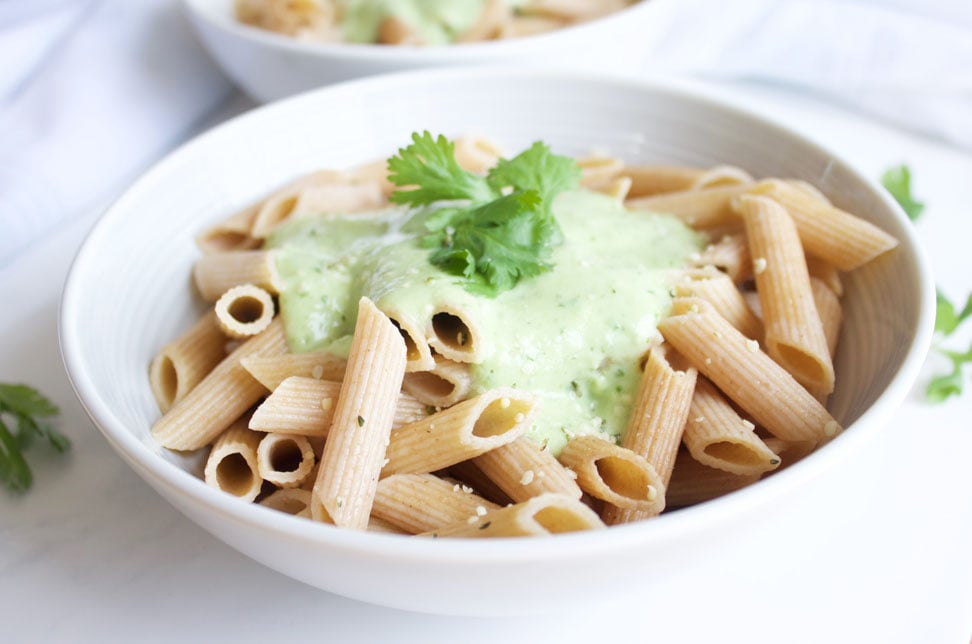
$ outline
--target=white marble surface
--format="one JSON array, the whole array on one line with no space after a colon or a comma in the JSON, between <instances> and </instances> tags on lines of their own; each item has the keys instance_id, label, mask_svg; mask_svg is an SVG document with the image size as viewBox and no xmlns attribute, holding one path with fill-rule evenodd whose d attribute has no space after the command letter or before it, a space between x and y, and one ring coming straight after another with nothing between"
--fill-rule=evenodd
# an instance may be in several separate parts
<instances>
[{"instance_id":1,"label":"white marble surface","mask_svg":"<svg viewBox=\"0 0 972 644\"><path fill-rule=\"evenodd\" d=\"M28 252L0 272L0 381L24 381L40 387L63 408L59 426L75 443L70 454L60 458L35 449L29 455L36 477L34 489L22 498L0 491L0 642L254 641L283 640L434 642L550 641L552 632L563 642L612 638L658 642L802 642L967 643L972 632L972 475L967 456L972 450L972 384L964 398L935 406L924 403L919 391L937 364L933 361L895 419L871 447L802 494L747 543L732 545L708 570L685 575L661 587L591 589L611 600L597 608L566 607L559 614L500 619L441 617L394 611L343 599L306 586L264 568L223 545L176 512L124 465L88 420L72 392L58 354L56 328L60 290L71 259L95 216L91 213ZM929 203L918 229L930 252L939 284L957 300L972 290L972 262L968 248L972 235L972 154L871 122L829 104L767 88L722 86L718 91L800 128L876 177L888 165L906 160L915 173L916 192ZM966 328L959 338L967 348L972 331Z\"/></svg>"}]
</instances>

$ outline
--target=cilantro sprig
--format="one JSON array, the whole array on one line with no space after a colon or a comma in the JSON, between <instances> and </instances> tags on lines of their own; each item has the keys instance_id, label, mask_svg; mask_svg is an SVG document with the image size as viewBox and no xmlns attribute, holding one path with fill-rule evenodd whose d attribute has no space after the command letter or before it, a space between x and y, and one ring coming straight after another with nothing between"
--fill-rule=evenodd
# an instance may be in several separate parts
<instances>
[{"instance_id":1,"label":"cilantro sprig","mask_svg":"<svg viewBox=\"0 0 972 644\"><path fill-rule=\"evenodd\" d=\"M436 206L424 219L425 234L421 239L422 246L431 249L429 261L447 273L464 278L466 290L491 297L514 287L522 279L538 275L552 268L550 259L553 248L562 243L563 237L552 211L553 200L560 192L576 187L581 173L572 159L555 155L540 141L512 159L502 159L483 177L460 168L454 156L454 144L441 135L435 137L427 131L412 134L412 143L388 160L389 180L399 188L390 196L393 202L414 207Z\"/></svg>"},{"instance_id":2,"label":"cilantro sprig","mask_svg":"<svg viewBox=\"0 0 972 644\"><path fill-rule=\"evenodd\" d=\"M924 210L925 204L916 200L912 195L911 188L911 173L908 165L901 165L892 167L885 171L881 178L881 183L892 195L906 213L910 220L915 221L920 217Z\"/></svg>"},{"instance_id":3,"label":"cilantro sprig","mask_svg":"<svg viewBox=\"0 0 972 644\"><path fill-rule=\"evenodd\" d=\"M36 438L45 439L56 452L65 452L70 446L69 440L41 419L50 418L60 413L57 406L35 389L23 384L8 384L0 383L0 481L11 490L17 492L25 492L30 488L33 478L30 468L23 455L23 451L29 448Z\"/></svg>"}]
</instances>

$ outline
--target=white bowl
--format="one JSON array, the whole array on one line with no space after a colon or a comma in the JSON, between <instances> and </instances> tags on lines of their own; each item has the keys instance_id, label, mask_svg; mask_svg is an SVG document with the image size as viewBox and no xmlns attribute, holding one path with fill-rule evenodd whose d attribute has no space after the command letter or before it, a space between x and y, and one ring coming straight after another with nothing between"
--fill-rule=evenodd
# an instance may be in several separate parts
<instances>
[{"instance_id":1,"label":"white bowl","mask_svg":"<svg viewBox=\"0 0 972 644\"><path fill-rule=\"evenodd\" d=\"M341 595L400 608L447 613L510 613L560 607L594 589L661 583L722 548L733 535L744 537L772 518L772 509L876 435L913 383L930 341L934 314L934 286L910 224L891 198L876 184L800 135L705 97L662 86L560 73L483 69L436 70L366 79L314 92L248 113L203 135L170 155L131 187L105 214L79 251L65 288L60 323L62 350L69 375L86 410L114 448L145 480L182 512L229 545L280 572ZM643 522L595 532L510 540L431 540L342 530L239 501L204 484L197 476L199 462L156 447L148 430L159 414L147 383L147 366L155 351L200 314L201 304L190 296L189 273L197 252L192 238L202 227L235 211L295 175L320 167L342 167L387 156L422 128L451 135L474 132L491 135L515 151L541 138L563 154L581 154L595 147L634 162L667 162L706 166L733 161L757 175L798 177L818 184L836 203L876 223L902 241L899 249L846 277L846 323L837 360L838 388L830 407L847 430L813 455L774 476L726 497Z\"/></svg>"},{"instance_id":2,"label":"white bowl","mask_svg":"<svg viewBox=\"0 0 972 644\"><path fill-rule=\"evenodd\" d=\"M623 10L595 20L540 35L499 41L430 47L404 47L380 45L311 43L241 24L234 17L233 0L183 0L188 16L206 49L229 76L255 100L266 102L337 82L370 75L421 68L481 64L505 64L518 67L531 64L555 65L578 70L631 71L639 68L647 52L647 28L653 3L646 0Z\"/></svg>"}]
</instances>

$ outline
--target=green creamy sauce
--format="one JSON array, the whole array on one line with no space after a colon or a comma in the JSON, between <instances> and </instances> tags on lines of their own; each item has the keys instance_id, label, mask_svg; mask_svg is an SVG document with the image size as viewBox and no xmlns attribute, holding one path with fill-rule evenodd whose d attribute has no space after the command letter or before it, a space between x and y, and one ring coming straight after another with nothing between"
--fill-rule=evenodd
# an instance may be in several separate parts
<instances>
[{"instance_id":1,"label":"green creamy sauce","mask_svg":"<svg viewBox=\"0 0 972 644\"><path fill-rule=\"evenodd\" d=\"M537 392L541 404L528 435L558 453L571 434L603 433L617 437L624 431L639 382L638 362L656 332L656 324L671 304L670 290L677 271L700 246L700 237L671 216L626 210L617 200L593 192L577 191L560 194L553 210L566 239L552 254L554 268L490 299L468 293L459 279L428 263L429 250L418 247L421 230L412 212L397 208L366 214L302 218L283 225L266 243L281 250L277 265L284 282L281 304L292 351L323 351L347 355L354 326L358 298L368 296L381 309L394 310L414 320L426 321L445 304L462 307L479 328L484 359L472 368L475 393L504 385Z\"/></svg>"},{"instance_id":2,"label":"green creamy sauce","mask_svg":"<svg viewBox=\"0 0 972 644\"><path fill-rule=\"evenodd\" d=\"M429 45L438 45L451 43L460 35L472 27L483 11L485 0L344 0L339 3L342 12L340 22L346 40L350 42L373 43L377 41L379 28L384 19L390 17L397 18L417 31L423 43Z\"/></svg>"}]
</instances>

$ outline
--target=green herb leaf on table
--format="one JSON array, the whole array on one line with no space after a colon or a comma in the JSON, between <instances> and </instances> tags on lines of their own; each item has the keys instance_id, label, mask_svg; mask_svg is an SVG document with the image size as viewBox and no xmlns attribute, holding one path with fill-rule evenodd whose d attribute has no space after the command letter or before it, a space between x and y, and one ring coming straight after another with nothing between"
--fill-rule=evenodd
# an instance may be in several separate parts
<instances>
[{"instance_id":1,"label":"green herb leaf on table","mask_svg":"<svg viewBox=\"0 0 972 644\"><path fill-rule=\"evenodd\" d=\"M521 279L537 275L551 268L550 257L553 248L562 242L562 234L552 213L552 202L560 192L577 187L580 173L573 159L554 155L544 143L538 142L512 159L502 160L484 177L463 170L454 159L454 145L441 135L436 138L426 132L412 135L412 143L389 160L390 180L399 188L390 196L393 202L415 207L437 205L437 209L425 214L424 225L427 234L421 238L422 247L432 249L428 260L446 272L464 278L467 291L491 297L514 287Z\"/></svg>"},{"instance_id":2,"label":"green herb leaf on table","mask_svg":"<svg viewBox=\"0 0 972 644\"><path fill-rule=\"evenodd\" d=\"M45 439L52 449L58 452L63 452L70 448L70 441L48 424L38 419L54 417L59 413L58 407L38 391L26 385L0 383L0 482L13 491L24 492L31 486L33 478L28 464L22 453L31 446L35 438Z\"/></svg>"},{"instance_id":3,"label":"green herb leaf on table","mask_svg":"<svg viewBox=\"0 0 972 644\"><path fill-rule=\"evenodd\" d=\"M892 195L912 221L916 221L924 211L925 204L914 199L911 192L911 175L909 167L904 164L887 169L881 179L881 183Z\"/></svg>"},{"instance_id":4,"label":"green herb leaf on table","mask_svg":"<svg viewBox=\"0 0 972 644\"><path fill-rule=\"evenodd\" d=\"M949 299L939 290L936 294L937 305L936 312L935 331L940 332L946 336L950 335L957 328L972 314L972 293L970 293L963 308L960 312L956 313L955 307Z\"/></svg>"}]
</instances>

